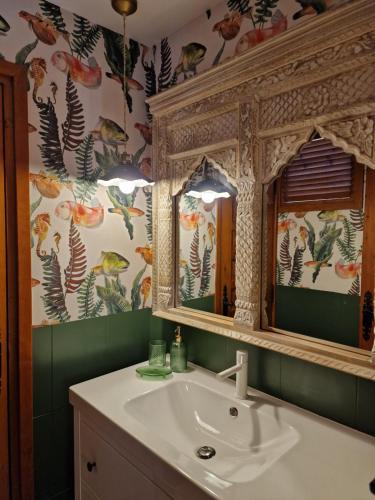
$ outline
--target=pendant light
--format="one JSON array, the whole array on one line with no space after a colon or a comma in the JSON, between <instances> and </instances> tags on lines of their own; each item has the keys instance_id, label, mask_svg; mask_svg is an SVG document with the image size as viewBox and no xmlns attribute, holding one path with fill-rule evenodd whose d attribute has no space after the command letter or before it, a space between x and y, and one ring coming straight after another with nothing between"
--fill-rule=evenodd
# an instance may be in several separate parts
<instances>
[{"instance_id":1,"label":"pendant light","mask_svg":"<svg viewBox=\"0 0 375 500\"><path fill-rule=\"evenodd\" d=\"M132 15L137 9L137 0L112 0L112 6L114 10L122 16L123 20L123 93L124 111L123 115L124 127L123 126L125 140L124 145L124 150L119 164L111 168L110 171L98 179L98 184L105 186L117 186L125 194L129 194L133 192L135 188L140 187L152 186L155 183L148 177L141 172L138 166L134 164L133 156L127 152L126 115L127 108L126 99L126 35L126 20L127 16Z\"/></svg>"},{"instance_id":2,"label":"pendant light","mask_svg":"<svg viewBox=\"0 0 375 500\"><path fill-rule=\"evenodd\" d=\"M209 165L206 159L203 169L202 179L196 183L190 184L189 189L184 195L189 196L200 199L205 203L211 203L219 198L227 198L231 196L230 190L227 185L226 185L218 179L213 177L208 168Z\"/></svg>"}]
</instances>

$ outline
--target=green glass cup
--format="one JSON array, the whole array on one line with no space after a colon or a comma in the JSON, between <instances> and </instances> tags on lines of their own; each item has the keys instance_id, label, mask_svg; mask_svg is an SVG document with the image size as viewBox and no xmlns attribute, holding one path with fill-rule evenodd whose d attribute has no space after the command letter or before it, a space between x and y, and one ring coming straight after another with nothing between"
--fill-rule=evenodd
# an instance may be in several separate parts
<instances>
[{"instance_id":1,"label":"green glass cup","mask_svg":"<svg viewBox=\"0 0 375 500\"><path fill-rule=\"evenodd\" d=\"M151 340L149 343L149 366L162 367L166 365L166 340Z\"/></svg>"}]
</instances>

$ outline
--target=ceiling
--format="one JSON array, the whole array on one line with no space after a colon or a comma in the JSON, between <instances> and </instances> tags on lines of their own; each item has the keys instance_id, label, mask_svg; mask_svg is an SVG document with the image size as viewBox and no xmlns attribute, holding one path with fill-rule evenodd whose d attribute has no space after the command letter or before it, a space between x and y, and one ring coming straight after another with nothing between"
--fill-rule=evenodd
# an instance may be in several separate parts
<instances>
[{"instance_id":1,"label":"ceiling","mask_svg":"<svg viewBox=\"0 0 375 500\"><path fill-rule=\"evenodd\" d=\"M220 0L138 0L138 11L128 19L127 28L130 37L148 45L156 43L162 38L170 35L198 17L205 14L206 10L212 8L220 2ZM118 32L122 32L122 25L121 16L112 9L110 0L54 0L54 3L71 12L73 12L87 18L92 22L106 27Z\"/></svg>"}]
</instances>

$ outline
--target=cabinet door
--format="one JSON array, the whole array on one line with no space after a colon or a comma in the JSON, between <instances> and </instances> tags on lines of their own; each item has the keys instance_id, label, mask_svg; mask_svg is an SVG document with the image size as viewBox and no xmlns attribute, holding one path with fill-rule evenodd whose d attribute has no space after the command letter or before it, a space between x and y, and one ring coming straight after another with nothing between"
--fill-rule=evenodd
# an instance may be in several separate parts
<instances>
[{"instance_id":1,"label":"cabinet door","mask_svg":"<svg viewBox=\"0 0 375 500\"><path fill-rule=\"evenodd\" d=\"M88 487L85 483L82 483L81 488L81 500L100 500Z\"/></svg>"},{"instance_id":2,"label":"cabinet door","mask_svg":"<svg viewBox=\"0 0 375 500\"><path fill-rule=\"evenodd\" d=\"M125 458L121 455L108 443L100 436L85 422L81 420L80 431L80 457L81 479L83 484L81 484L81 500L90 500L94 498L87 488L101 500L137 500L141 499L154 500L165 500L171 498L156 486Z\"/></svg>"}]
</instances>

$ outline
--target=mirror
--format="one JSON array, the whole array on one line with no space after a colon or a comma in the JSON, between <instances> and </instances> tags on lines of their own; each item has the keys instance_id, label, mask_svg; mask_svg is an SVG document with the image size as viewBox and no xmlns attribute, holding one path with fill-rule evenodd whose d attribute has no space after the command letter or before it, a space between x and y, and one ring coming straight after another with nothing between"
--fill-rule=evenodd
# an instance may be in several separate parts
<instances>
[{"instance_id":1,"label":"mirror","mask_svg":"<svg viewBox=\"0 0 375 500\"><path fill-rule=\"evenodd\" d=\"M272 41L272 48L267 44L212 69L200 77L162 92L148 100L153 118L153 167L156 184L153 189L153 316L231 338L290 356L365 378L375 380L375 354L368 352L374 342L373 300L374 270L368 255L375 229L370 193L374 192L375 155L373 77L368 45L362 43L363 38L371 35L369 27L357 33L348 41L344 35L359 26L358 18L368 27L375 19L367 0L358 7L348 7L345 16L327 16L323 27L312 24L299 27L299 46L296 52L294 38ZM195 231L179 228L179 194L186 194L184 184L201 164L204 156L236 187L236 307L234 319L181 306L180 286L184 286L184 264L190 260L190 247ZM353 163L337 186L351 189L337 198L338 205L330 206L328 197L310 198L311 205L302 208L302 199L284 198L285 207L276 208L277 186L287 166L300 153L304 144L312 142L314 131L350 156ZM282 286L285 293L323 296L323 309L318 300L307 298L303 304L294 297L284 297L278 292ZM351 331L341 313L349 310L348 302L352 302ZM321 191L318 179L310 179L316 194L334 194ZM184 251L179 244L188 233L191 237ZM331 171L331 180L340 180L340 170ZM281 263L281 246L288 232L289 240L283 243L285 261ZM216 228L217 255L220 247L217 223ZM215 262L215 293L219 265ZM362 249L358 230L363 224ZM267 224L267 216L273 217L273 224ZM324 294L329 294L333 301L326 300ZM327 36L332 42L328 51ZM341 288L328 289L333 284Z\"/></svg>"},{"instance_id":2,"label":"mirror","mask_svg":"<svg viewBox=\"0 0 375 500\"><path fill-rule=\"evenodd\" d=\"M374 172L357 163L354 157L333 145L331 141L314 134L311 139L301 147L297 155L288 162L277 179L268 188L268 227L270 258L268 285L268 322L275 328L353 347L371 349L375 255L372 250L374 243Z\"/></svg>"},{"instance_id":3,"label":"mirror","mask_svg":"<svg viewBox=\"0 0 375 500\"><path fill-rule=\"evenodd\" d=\"M185 184L182 190L177 197L178 249L179 261L178 286L180 302L183 306L204 311L233 317L235 309L235 284L236 198L236 190L227 180L225 176L218 171L205 157L200 165Z\"/></svg>"}]
</instances>

